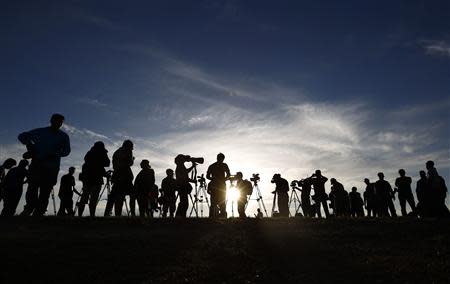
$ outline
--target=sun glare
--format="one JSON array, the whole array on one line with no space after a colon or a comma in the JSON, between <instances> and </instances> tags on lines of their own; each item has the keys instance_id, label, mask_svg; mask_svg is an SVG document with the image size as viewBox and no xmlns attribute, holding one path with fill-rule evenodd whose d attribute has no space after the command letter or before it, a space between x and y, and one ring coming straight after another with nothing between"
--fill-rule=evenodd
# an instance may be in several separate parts
<instances>
[{"instance_id":1,"label":"sun glare","mask_svg":"<svg viewBox=\"0 0 450 284\"><path fill-rule=\"evenodd\" d=\"M228 188L227 193L227 200L230 202L237 202L240 196L240 193L238 189L234 186Z\"/></svg>"}]
</instances>

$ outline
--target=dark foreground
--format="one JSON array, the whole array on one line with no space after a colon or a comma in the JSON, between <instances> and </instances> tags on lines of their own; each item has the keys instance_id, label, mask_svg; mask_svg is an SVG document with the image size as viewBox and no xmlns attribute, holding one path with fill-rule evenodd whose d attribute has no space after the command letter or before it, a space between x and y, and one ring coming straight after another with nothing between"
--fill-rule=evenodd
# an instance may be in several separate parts
<instances>
[{"instance_id":1,"label":"dark foreground","mask_svg":"<svg viewBox=\"0 0 450 284\"><path fill-rule=\"evenodd\" d=\"M295 282L299 283L332 282L384 282L389 283L450 282L450 221L446 220L273 220L226 220L218 221L189 219L184 220L92 219L58 219L50 217L39 219L20 218L1 220L0 251L0 283L96 283L117 282L140 283L278 283Z\"/></svg>"}]
</instances>

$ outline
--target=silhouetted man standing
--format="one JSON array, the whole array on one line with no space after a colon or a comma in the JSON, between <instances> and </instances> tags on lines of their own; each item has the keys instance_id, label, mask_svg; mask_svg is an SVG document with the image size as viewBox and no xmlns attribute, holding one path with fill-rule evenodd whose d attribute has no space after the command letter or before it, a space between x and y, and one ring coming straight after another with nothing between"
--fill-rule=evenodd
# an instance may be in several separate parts
<instances>
[{"instance_id":1,"label":"silhouetted man standing","mask_svg":"<svg viewBox=\"0 0 450 284\"><path fill-rule=\"evenodd\" d=\"M376 195L380 201L379 205L380 210L379 212L381 216L389 216L389 211L391 215L391 217L397 217L397 216L394 205L392 201L393 197L394 197L394 193L390 184L390 183L385 180L384 179L384 175L381 171L378 175L379 179L375 184Z\"/></svg>"},{"instance_id":2,"label":"silhouetted man standing","mask_svg":"<svg viewBox=\"0 0 450 284\"><path fill-rule=\"evenodd\" d=\"M239 191L239 197L237 201L237 205L238 209L239 217L244 218L246 217L245 210L247 204L248 198L248 196L251 196L253 189L252 184L249 180L245 180L244 181L242 172L237 172L236 175L236 187Z\"/></svg>"},{"instance_id":3,"label":"silhouetted man standing","mask_svg":"<svg viewBox=\"0 0 450 284\"><path fill-rule=\"evenodd\" d=\"M32 214L36 216L40 216L44 215L47 209L49 198L54 185L56 184L59 170L61 157L65 157L69 155L71 150L69 136L60 129L64 121L64 117L60 114L55 114L51 116L50 127L39 128L26 132L21 133L18 137L19 141L27 146L27 153L23 154L25 159L32 158L31 163L29 168L28 187L26 195L26 204L21 215L28 215Z\"/></svg>"},{"instance_id":4,"label":"silhouetted man standing","mask_svg":"<svg viewBox=\"0 0 450 284\"><path fill-rule=\"evenodd\" d=\"M29 163L27 160L21 160L18 166L13 168L9 170L3 181L4 189L4 204L3 209L1 213L2 216L14 216L19 202L23 192L23 185L27 176L28 172L26 168Z\"/></svg>"},{"instance_id":5,"label":"silhouetted man standing","mask_svg":"<svg viewBox=\"0 0 450 284\"><path fill-rule=\"evenodd\" d=\"M166 176L162 181L161 186L162 200L163 198L162 217L166 217L168 212L170 217L174 217L174 215L176 208L176 182L174 178L174 171L171 169L167 169L166 172Z\"/></svg>"},{"instance_id":6,"label":"silhouetted man standing","mask_svg":"<svg viewBox=\"0 0 450 284\"><path fill-rule=\"evenodd\" d=\"M192 166L190 168L186 168L184 164L187 160L185 155L179 154L175 159L176 168L175 172L176 176L176 182L178 194L180 201L177 208L176 212L176 216L179 217L185 218L188 210L189 204L188 196L192 190L192 185L191 187L190 182L196 182L190 179L189 176L190 171L195 167L195 163L192 163Z\"/></svg>"},{"instance_id":7,"label":"silhouetted man standing","mask_svg":"<svg viewBox=\"0 0 450 284\"><path fill-rule=\"evenodd\" d=\"M208 167L207 174L206 178L212 181L209 184L209 189L211 196L211 200L210 217L227 217L226 206L226 181L230 176L230 171L227 164L224 163L225 155L220 152L217 156L217 161Z\"/></svg>"},{"instance_id":8,"label":"silhouetted man standing","mask_svg":"<svg viewBox=\"0 0 450 284\"><path fill-rule=\"evenodd\" d=\"M86 154L84 158L84 163L82 167L82 172L79 179L83 182L83 190L78 207L78 215L82 217L85 205L89 202L89 212L91 217L95 217L96 209L99 199L99 195L104 181L104 177L111 178L106 172L105 167L110 167L110 160L108 156L108 153L103 142L97 141Z\"/></svg>"},{"instance_id":9,"label":"silhouetted man standing","mask_svg":"<svg viewBox=\"0 0 450 284\"><path fill-rule=\"evenodd\" d=\"M139 216L141 217L150 216L149 207L149 203L150 193L155 185L155 172L151 167L148 160L143 160L140 164L141 170L136 177L134 185L134 190L135 196L137 200L139 208ZM131 214L134 215L134 212Z\"/></svg>"},{"instance_id":10,"label":"silhouetted man standing","mask_svg":"<svg viewBox=\"0 0 450 284\"><path fill-rule=\"evenodd\" d=\"M364 200L364 204L367 211L367 216L370 217L374 217L378 214L377 203L378 203L376 194L375 193L375 188L374 184L370 182L370 181L367 177L366 179L365 177L364 182L366 184L366 188L364 194L363 193Z\"/></svg>"},{"instance_id":11,"label":"silhouetted man standing","mask_svg":"<svg viewBox=\"0 0 450 284\"><path fill-rule=\"evenodd\" d=\"M311 178L307 178L303 180L302 180L300 186L301 184L301 205L304 216L309 217L313 217L314 213L312 209L311 202L311 198L312 182Z\"/></svg>"},{"instance_id":12,"label":"silhouetted man standing","mask_svg":"<svg viewBox=\"0 0 450 284\"><path fill-rule=\"evenodd\" d=\"M412 181L411 177L407 177L404 169L401 169L397 172L399 172L400 177L396 178L395 184L396 188L397 186L399 203L400 203L402 216L406 216L407 214L406 207L406 203L407 201L413 213L415 213L416 210L414 198L412 193L411 186Z\"/></svg>"},{"instance_id":13,"label":"silhouetted man standing","mask_svg":"<svg viewBox=\"0 0 450 284\"><path fill-rule=\"evenodd\" d=\"M283 178L282 178L280 174L275 174L270 182L275 183L276 187L274 192L272 192L272 193L277 195L278 201L279 216L282 217L289 217L289 205L288 207L289 199L288 193L289 189L289 184L287 180Z\"/></svg>"},{"instance_id":14,"label":"silhouetted man standing","mask_svg":"<svg viewBox=\"0 0 450 284\"><path fill-rule=\"evenodd\" d=\"M429 161L425 164L428 171L427 194L428 197L426 199L428 204L427 206L429 209L429 215L433 217L446 217L449 215L449 211L445 203L446 196L448 191L446 186L445 181L438 173L433 161Z\"/></svg>"},{"instance_id":15,"label":"silhouetted man standing","mask_svg":"<svg viewBox=\"0 0 450 284\"><path fill-rule=\"evenodd\" d=\"M134 177L131 168L134 162L133 152L133 143L129 140L125 140L122 146L114 152L112 160L114 173L113 171L112 180L113 186L110 194L108 197L107 204L105 210L105 216L111 216L112 207L114 206L115 210L115 216L121 216L123 204L125 200L125 196L131 194L133 189L133 179ZM133 211L134 208L129 208Z\"/></svg>"},{"instance_id":16,"label":"silhouetted man standing","mask_svg":"<svg viewBox=\"0 0 450 284\"><path fill-rule=\"evenodd\" d=\"M327 218L329 217L329 213L327 201L328 197L325 191L325 183L327 182L328 178L323 176L322 175L320 170L316 170L315 172L316 173L311 176L314 189L315 193L314 197L314 201L315 201L317 206L316 206L318 217L320 218L322 217L321 212L321 204L323 208Z\"/></svg>"},{"instance_id":17,"label":"silhouetted man standing","mask_svg":"<svg viewBox=\"0 0 450 284\"><path fill-rule=\"evenodd\" d=\"M58 195L60 199L60 207L57 214L59 216L70 215L74 215L73 208L73 193L75 185L75 177L74 179L75 167L70 167L68 173L62 176L60 183L60 187Z\"/></svg>"},{"instance_id":18,"label":"silhouetted man standing","mask_svg":"<svg viewBox=\"0 0 450 284\"><path fill-rule=\"evenodd\" d=\"M356 187L352 187L352 190L350 194L349 193L350 207L350 215L353 217L364 217L364 212L363 208L364 204L363 200L361 197L360 193L357 192L357 188Z\"/></svg>"}]
</instances>

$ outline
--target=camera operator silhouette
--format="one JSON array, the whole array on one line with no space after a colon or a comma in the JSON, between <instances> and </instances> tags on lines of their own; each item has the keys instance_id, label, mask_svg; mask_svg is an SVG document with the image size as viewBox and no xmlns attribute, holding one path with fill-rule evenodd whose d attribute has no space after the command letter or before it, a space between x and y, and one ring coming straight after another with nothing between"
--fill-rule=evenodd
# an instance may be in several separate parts
<instances>
[{"instance_id":1,"label":"camera operator silhouette","mask_svg":"<svg viewBox=\"0 0 450 284\"><path fill-rule=\"evenodd\" d=\"M389 182L384 179L384 174L381 172L378 173L379 180L375 182L375 190L377 197L379 201L379 214L384 217L389 216L389 212L391 217L397 217L394 205L392 200L395 198L394 192Z\"/></svg>"},{"instance_id":2,"label":"camera operator silhouette","mask_svg":"<svg viewBox=\"0 0 450 284\"><path fill-rule=\"evenodd\" d=\"M161 190L160 190L162 195L160 199L162 204L162 217L167 217L167 212L171 218L175 216L174 215L176 208L176 181L174 178L174 171L171 169L167 169L166 172L166 176L162 181L161 186Z\"/></svg>"},{"instance_id":3,"label":"camera operator silhouette","mask_svg":"<svg viewBox=\"0 0 450 284\"><path fill-rule=\"evenodd\" d=\"M49 127L39 128L26 132L21 133L18 137L18 140L27 147L27 152L23 155L25 159L31 159L31 163L29 167L28 182L28 186L26 194L26 205L22 214L27 216L32 214L36 216L43 216L47 210L50 194L57 181L60 165L61 157L65 157L69 155L71 151L70 144L70 140L68 135L60 129L64 121L64 117L60 114L53 114L51 118Z\"/></svg>"},{"instance_id":4,"label":"camera operator silhouette","mask_svg":"<svg viewBox=\"0 0 450 284\"><path fill-rule=\"evenodd\" d=\"M322 217L321 212L321 206L323 207L325 214L326 217L328 218L330 214L329 213L327 201L328 197L325 191L325 184L328 180L328 178L323 176L322 175L320 170L316 170L314 174L311 177L312 182L314 187L314 191L315 193L313 197L314 200L316 204L316 209L318 217L320 218Z\"/></svg>"},{"instance_id":5,"label":"camera operator silhouette","mask_svg":"<svg viewBox=\"0 0 450 284\"><path fill-rule=\"evenodd\" d=\"M0 203L3 198L4 198L3 183L4 177L5 179L6 170L9 170L17 164L16 160L11 158L9 158L5 160L1 166L0 164Z\"/></svg>"},{"instance_id":6,"label":"camera operator silhouette","mask_svg":"<svg viewBox=\"0 0 450 284\"><path fill-rule=\"evenodd\" d=\"M402 216L407 216L406 205L407 201L412 211L412 214L415 214L416 209L414 197L412 193L411 185L412 181L411 177L406 176L406 173L404 169L400 169L398 172L400 176L396 179L395 184L397 188L398 193L398 197L401 209Z\"/></svg>"},{"instance_id":7,"label":"camera operator silhouette","mask_svg":"<svg viewBox=\"0 0 450 284\"><path fill-rule=\"evenodd\" d=\"M134 162L133 151L133 143L129 140L125 140L122 146L114 152L112 159L113 169L114 171L111 180L113 184L112 186L111 193L109 194L105 210L105 216L111 216L112 207L114 206L115 212L115 216L121 216L123 204L125 200L125 196L132 194L133 188L133 179L134 177L131 168ZM130 208L132 212L133 212L134 208ZM130 203L130 207L133 205Z\"/></svg>"},{"instance_id":8,"label":"camera operator silhouette","mask_svg":"<svg viewBox=\"0 0 450 284\"><path fill-rule=\"evenodd\" d=\"M344 216L348 216L349 210L350 209L349 198L348 192L345 190L343 185L334 178L330 178L331 188L331 192L330 190L329 198L331 202L331 206L330 206L333 210L334 216L339 217Z\"/></svg>"},{"instance_id":9,"label":"camera operator silhouette","mask_svg":"<svg viewBox=\"0 0 450 284\"><path fill-rule=\"evenodd\" d=\"M272 193L277 195L278 206L279 214L280 217L289 217L289 205L288 207L289 199L288 193L289 189L289 184L287 180L283 178L282 178L280 174L274 174L273 179L272 177L271 183L275 183L276 187L274 191Z\"/></svg>"},{"instance_id":10,"label":"camera operator silhouette","mask_svg":"<svg viewBox=\"0 0 450 284\"><path fill-rule=\"evenodd\" d=\"M190 156L179 154L175 159L176 168L175 172L176 178L176 183L178 194L180 200L176 212L176 216L179 217L185 218L186 216L189 205L189 201L188 197L192 190L192 186L191 186L190 182L195 182L195 180L189 178L189 173L193 170L196 165L196 162L192 160ZM185 162L191 162L192 164L190 168L185 168Z\"/></svg>"},{"instance_id":11,"label":"camera operator silhouette","mask_svg":"<svg viewBox=\"0 0 450 284\"><path fill-rule=\"evenodd\" d=\"M21 160L18 166L10 169L6 175L3 180L4 192L4 205L0 216L14 216L19 202L23 192L23 186L27 177L28 173L27 167L30 163L26 160Z\"/></svg>"},{"instance_id":12,"label":"camera operator silhouette","mask_svg":"<svg viewBox=\"0 0 450 284\"><path fill-rule=\"evenodd\" d=\"M373 183L371 183L369 179L365 177L364 182L366 185L365 192L363 193L364 201L364 205L366 209L368 218L369 217L375 217L380 214L378 214L378 204L379 202L375 191L375 187Z\"/></svg>"},{"instance_id":13,"label":"camera operator silhouette","mask_svg":"<svg viewBox=\"0 0 450 284\"><path fill-rule=\"evenodd\" d=\"M72 216L74 215L73 206L73 195L75 184L75 177L74 179L75 168L70 166L68 173L62 176L60 182L60 186L58 194L60 201L60 207L57 214L59 216L63 216L67 215Z\"/></svg>"},{"instance_id":14,"label":"camera operator silhouette","mask_svg":"<svg viewBox=\"0 0 450 284\"><path fill-rule=\"evenodd\" d=\"M208 190L211 196L211 201L210 214L209 216L213 218L220 217L227 218L226 205L226 180L228 180L230 176L230 171L228 165L224 163L225 155L220 152L217 156L217 161L209 166L207 172L206 178L211 181L208 186Z\"/></svg>"},{"instance_id":15,"label":"camera operator silhouette","mask_svg":"<svg viewBox=\"0 0 450 284\"><path fill-rule=\"evenodd\" d=\"M244 218L246 217L245 209L248 201L248 196L252 196L253 188L252 184L249 180L245 180L244 181L242 172L237 172L234 179L235 179L236 183L236 187L240 193L237 202L239 217Z\"/></svg>"},{"instance_id":16,"label":"camera operator silhouette","mask_svg":"<svg viewBox=\"0 0 450 284\"><path fill-rule=\"evenodd\" d=\"M142 160L140 164L141 170L136 177L134 184L134 189L135 197L137 201L139 208L139 216L142 217L150 216L149 205L149 201L151 193L155 184L155 172L151 167L148 160ZM134 213L132 210L132 216ZM134 199L132 202L134 203Z\"/></svg>"},{"instance_id":17,"label":"camera operator silhouette","mask_svg":"<svg viewBox=\"0 0 450 284\"><path fill-rule=\"evenodd\" d=\"M104 177L108 178L105 168L110 166L110 160L108 156L108 153L103 142L97 141L86 154L84 158L84 163L82 167L82 171L78 178L83 182L83 187L80 200L78 205L78 215L82 216L86 204L89 202L89 212L91 217L95 217L97 204L99 200L99 196L102 186L104 183Z\"/></svg>"},{"instance_id":18,"label":"camera operator silhouette","mask_svg":"<svg viewBox=\"0 0 450 284\"><path fill-rule=\"evenodd\" d=\"M303 213L305 217L313 217L314 215L311 204L311 196L312 184L312 180L310 177L300 181L298 185L300 186L301 190L301 205Z\"/></svg>"}]
</instances>

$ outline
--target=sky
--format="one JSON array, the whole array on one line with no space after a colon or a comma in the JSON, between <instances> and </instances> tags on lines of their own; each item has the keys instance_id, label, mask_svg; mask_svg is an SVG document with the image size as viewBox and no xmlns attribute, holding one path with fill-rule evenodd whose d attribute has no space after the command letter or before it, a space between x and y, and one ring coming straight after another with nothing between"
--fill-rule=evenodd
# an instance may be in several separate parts
<instances>
[{"instance_id":1,"label":"sky","mask_svg":"<svg viewBox=\"0 0 450 284\"><path fill-rule=\"evenodd\" d=\"M136 175L140 159L148 159L156 172L158 184L164 176L165 169L174 167L173 158L180 153L205 158L205 164L198 167L203 173L219 152L223 152L232 172L242 171L247 179L254 173L260 173L262 195L271 209L273 184L269 181L275 172L290 180L304 178L320 168L324 175L342 182L348 191L355 185L362 194L364 188L363 179L367 177L375 181L377 172L383 171L390 182L394 182L398 169L403 168L415 180L427 160L434 160L439 172L448 182L450 175L449 131L450 79L450 1L132 1L15 1L3 1L0 13L0 92L1 98L0 161L10 156L19 158L25 148L16 141L19 132L48 125L50 114L58 112L66 116L65 130L71 137L72 153L62 161L61 174L73 165L80 169L84 155L95 141L104 140L111 156L126 138L135 142Z\"/></svg>"}]
</instances>

